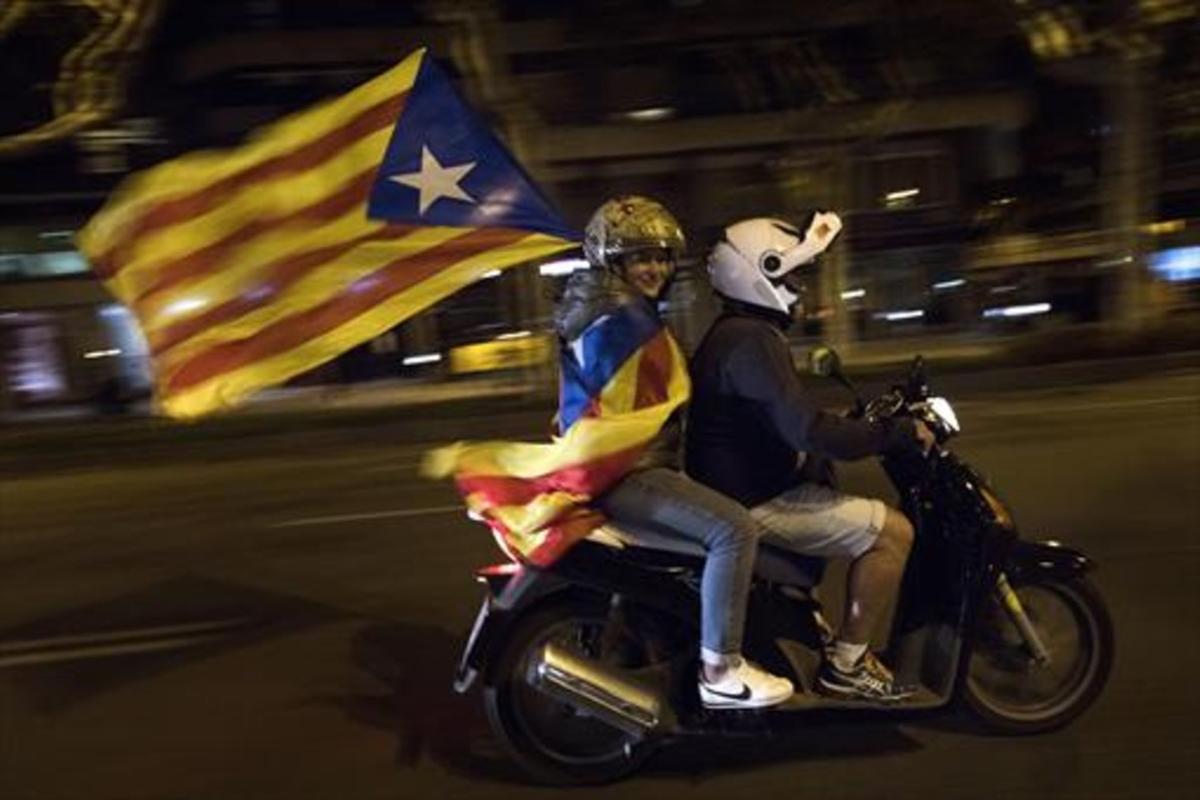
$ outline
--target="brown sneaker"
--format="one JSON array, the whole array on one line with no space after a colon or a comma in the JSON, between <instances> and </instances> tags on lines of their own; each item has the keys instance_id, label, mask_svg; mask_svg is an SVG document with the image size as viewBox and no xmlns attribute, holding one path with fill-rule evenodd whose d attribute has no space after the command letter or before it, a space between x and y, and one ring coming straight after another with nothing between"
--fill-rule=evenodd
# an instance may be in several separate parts
<instances>
[{"instance_id":1,"label":"brown sneaker","mask_svg":"<svg viewBox=\"0 0 1200 800\"><path fill-rule=\"evenodd\" d=\"M828 696L846 699L856 699L887 703L900 701L913 694L913 690L896 686L890 672L867 650L849 670L840 669L828 655L823 660L817 676L817 689Z\"/></svg>"}]
</instances>

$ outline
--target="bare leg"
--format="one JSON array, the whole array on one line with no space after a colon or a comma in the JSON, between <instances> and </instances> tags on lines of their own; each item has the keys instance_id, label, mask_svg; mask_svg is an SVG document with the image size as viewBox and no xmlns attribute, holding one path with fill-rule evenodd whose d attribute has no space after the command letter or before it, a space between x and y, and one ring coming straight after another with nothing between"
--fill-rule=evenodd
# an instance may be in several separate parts
<instances>
[{"instance_id":1,"label":"bare leg","mask_svg":"<svg viewBox=\"0 0 1200 800\"><path fill-rule=\"evenodd\" d=\"M867 644L887 605L895 599L914 537L913 526L901 512L888 508L883 528L874 546L851 564L848 577L847 596L843 621L838 638L846 643Z\"/></svg>"}]
</instances>

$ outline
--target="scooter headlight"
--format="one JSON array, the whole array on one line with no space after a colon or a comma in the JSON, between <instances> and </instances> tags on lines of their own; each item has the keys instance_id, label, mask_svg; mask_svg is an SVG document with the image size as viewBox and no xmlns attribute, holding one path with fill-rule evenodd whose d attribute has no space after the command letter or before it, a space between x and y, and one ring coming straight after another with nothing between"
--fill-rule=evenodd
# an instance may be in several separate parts
<instances>
[{"instance_id":1,"label":"scooter headlight","mask_svg":"<svg viewBox=\"0 0 1200 800\"><path fill-rule=\"evenodd\" d=\"M957 416L949 402L943 397L932 397L927 402L927 406L930 412L943 427L951 434L958 434L961 430Z\"/></svg>"}]
</instances>

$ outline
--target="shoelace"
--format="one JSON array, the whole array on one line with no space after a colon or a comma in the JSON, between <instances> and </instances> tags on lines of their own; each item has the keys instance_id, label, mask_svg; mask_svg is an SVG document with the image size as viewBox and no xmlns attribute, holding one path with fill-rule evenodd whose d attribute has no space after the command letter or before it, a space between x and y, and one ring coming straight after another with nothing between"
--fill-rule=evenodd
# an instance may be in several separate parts
<instances>
[{"instance_id":1,"label":"shoelace","mask_svg":"<svg viewBox=\"0 0 1200 800\"><path fill-rule=\"evenodd\" d=\"M868 649L864 655L864 661L867 668L873 675L883 681L888 687L892 687L895 682L893 673Z\"/></svg>"},{"instance_id":2,"label":"shoelace","mask_svg":"<svg viewBox=\"0 0 1200 800\"><path fill-rule=\"evenodd\" d=\"M860 684L874 693L882 697L891 693L892 687L891 682L874 673L868 664L863 664L863 674L859 678Z\"/></svg>"},{"instance_id":3,"label":"shoelace","mask_svg":"<svg viewBox=\"0 0 1200 800\"><path fill-rule=\"evenodd\" d=\"M867 670L884 682L885 693L899 699L911 696L915 691L913 687L898 685L894 675L874 654L869 651L865 654L864 663Z\"/></svg>"}]
</instances>

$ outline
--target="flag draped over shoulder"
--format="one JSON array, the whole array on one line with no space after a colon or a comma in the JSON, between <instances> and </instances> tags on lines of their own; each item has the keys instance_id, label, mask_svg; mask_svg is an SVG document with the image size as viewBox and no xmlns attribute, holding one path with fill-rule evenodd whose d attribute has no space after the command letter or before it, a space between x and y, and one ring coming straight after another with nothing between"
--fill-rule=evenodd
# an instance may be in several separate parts
<instances>
[{"instance_id":1,"label":"flag draped over shoulder","mask_svg":"<svg viewBox=\"0 0 1200 800\"><path fill-rule=\"evenodd\" d=\"M148 342L159 406L173 417L193 417L231 405L256 390L282 382L380 334L487 273L569 248L577 239L498 140L460 98L435 62L421 49L384 74L346 94L265 127L235 150L193 153L129 178L79 235L79 245L106 286L134 313Z\"/></svg>"},{"instance_id":2,"label":"flag draped over shoulder","mask_svg":"<svg viewBox=\"0 0 1200 800\"><path fill-rule=\"evenodd\" d=\"M604 518L586 504L627 474L673 412L688 400L690 389L685 357L667 329L646 307L630 304L589 328L575 345L587 354L578 360L570 350L564 350L559 425L563 432L549 444L500 442L460 443L431 452L425 464L426 473L437 477L453 474L471 512L485 519L507 553L530 563L547 566L602 522Z\"/></svg>"}]
</instances>

